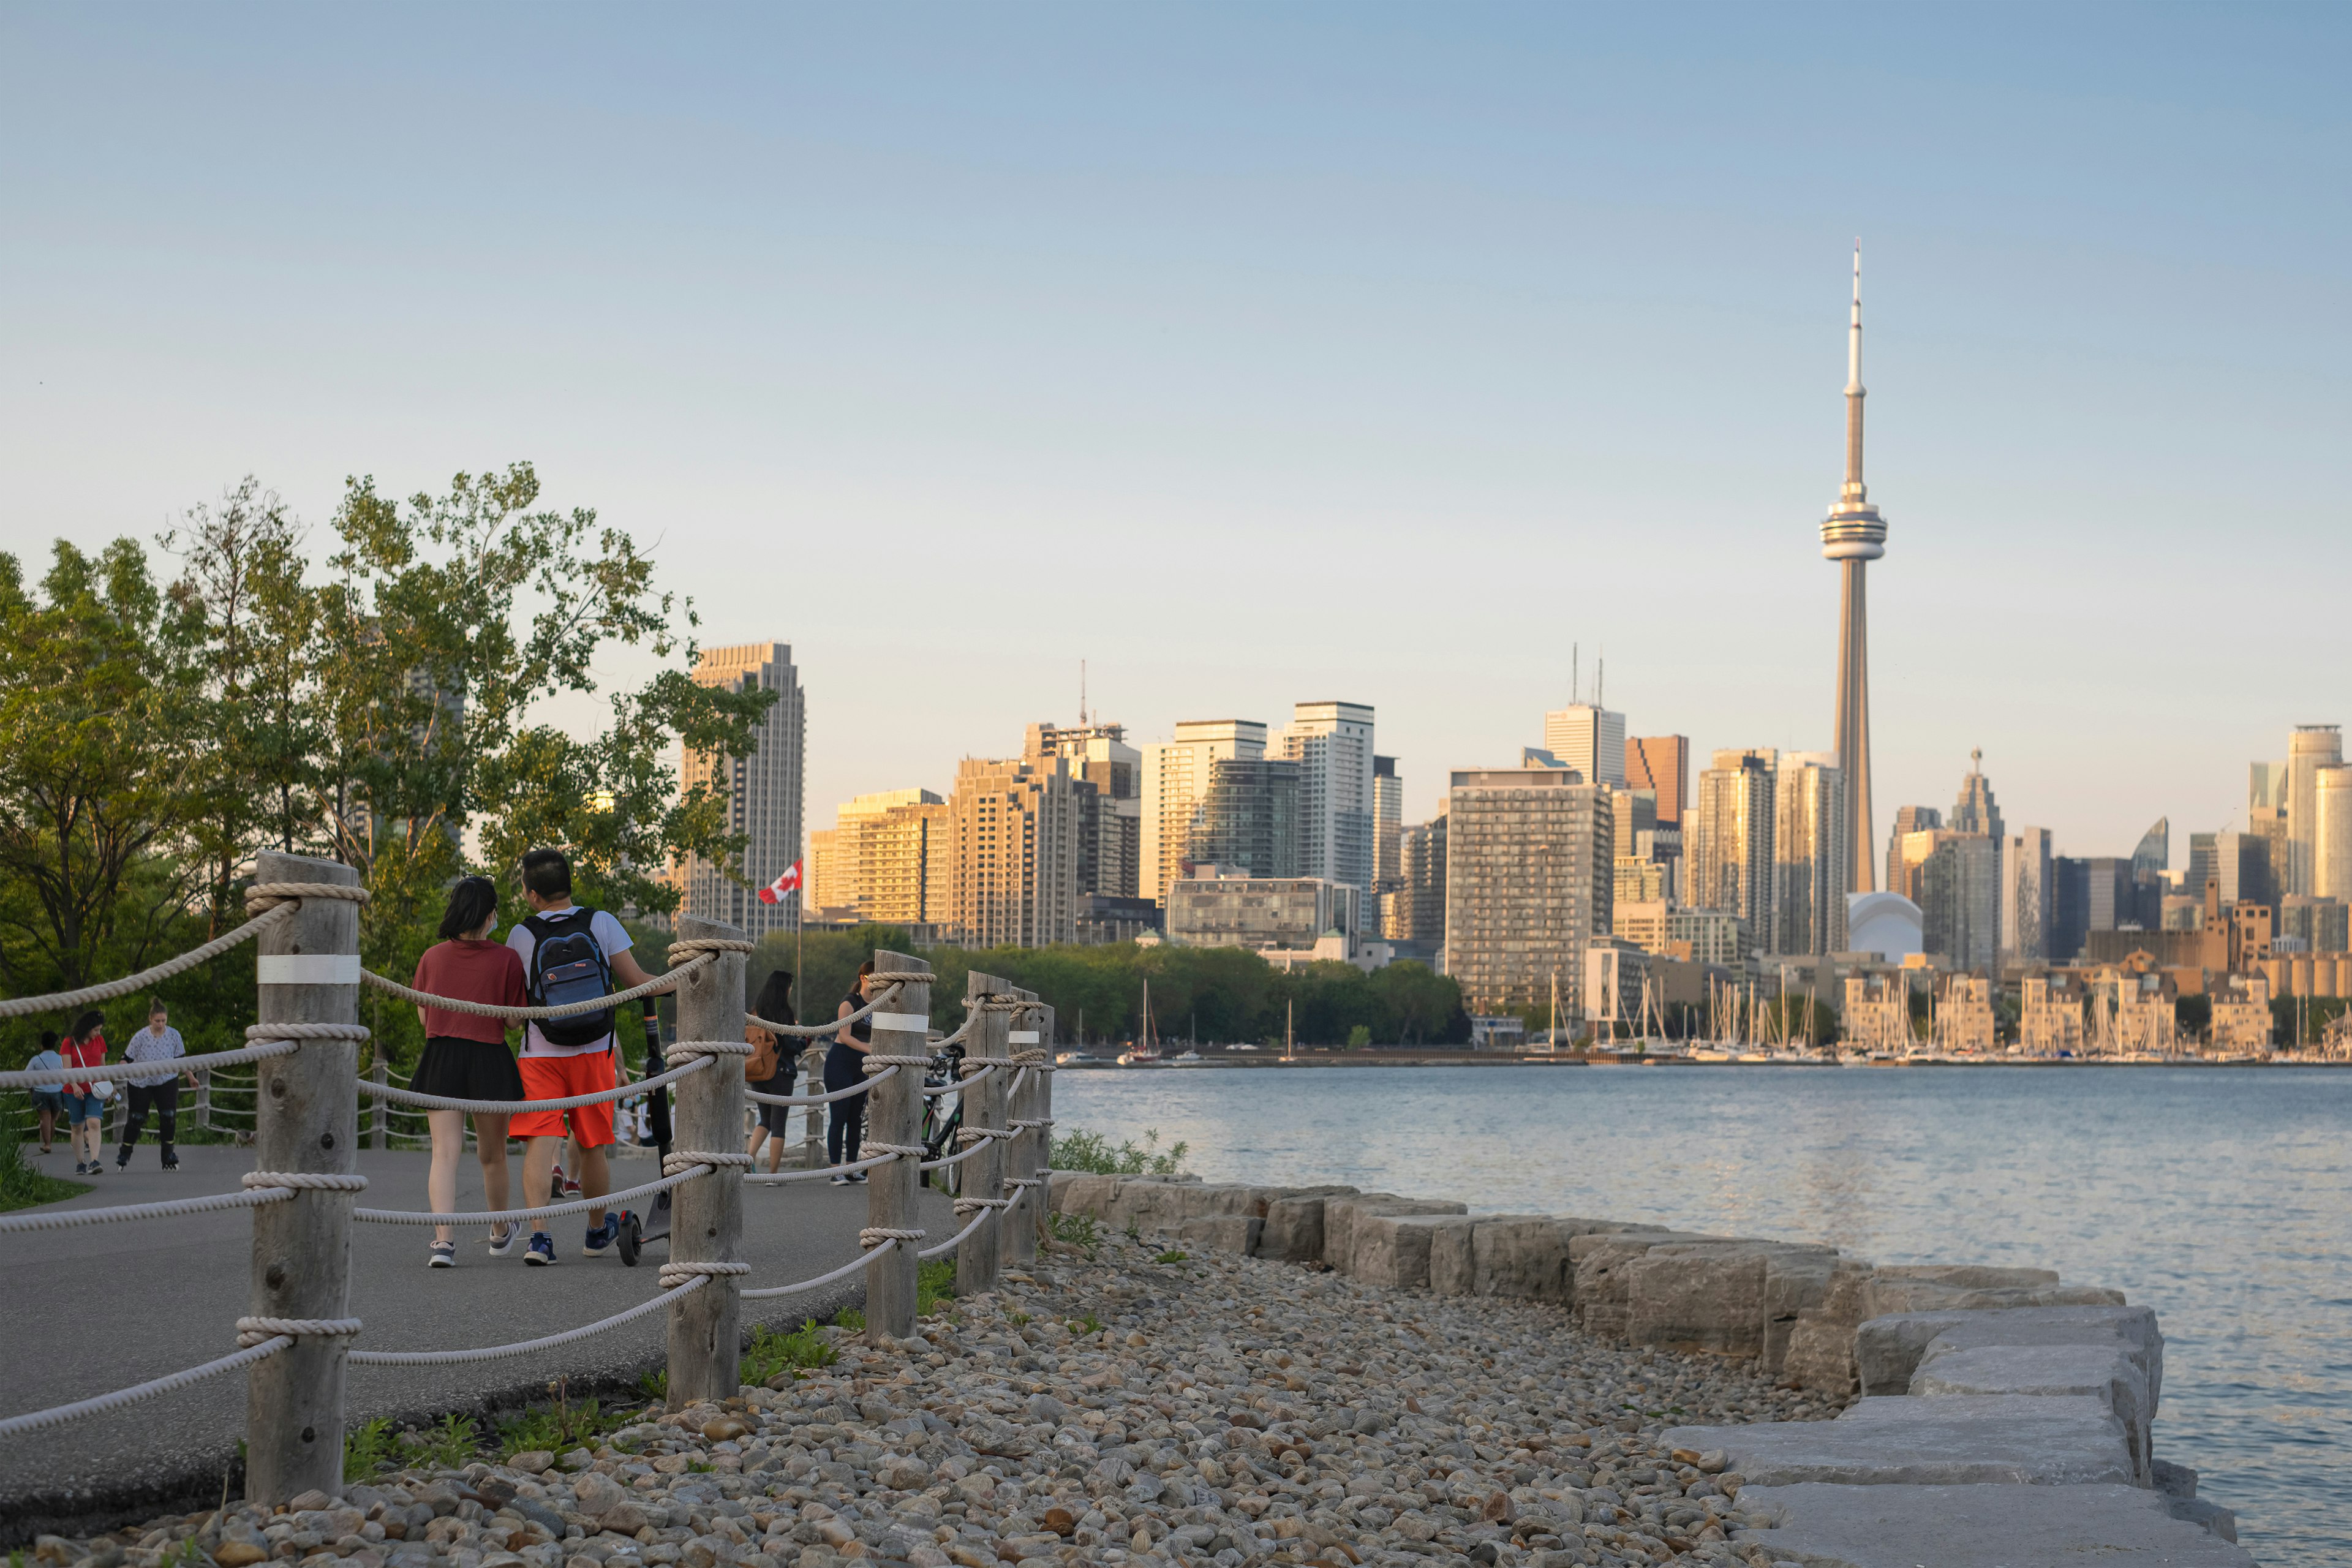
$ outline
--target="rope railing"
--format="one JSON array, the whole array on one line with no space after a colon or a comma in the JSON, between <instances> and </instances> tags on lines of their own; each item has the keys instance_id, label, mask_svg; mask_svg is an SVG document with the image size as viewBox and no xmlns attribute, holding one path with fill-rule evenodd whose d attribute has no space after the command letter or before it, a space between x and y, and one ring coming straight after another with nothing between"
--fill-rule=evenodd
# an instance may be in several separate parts
<instances>
[{"instance_id":1,"label":"rope railing","mask_svg":"<svg viewBox=\"0 0 2352 1568\"><path fill-rule=\"evenodd\" d=\"M147 1071L150 1075L164 1067L164 1061L151 1062L110 1062L80 1066L0 1072L0 1089L31 1088L118 1078L129 1071ZM175 1074L181 1070L207 1069L253 1063L286 1055L298 1048L296 1040L274 1034L263 1037L268 1043L237 1050L168 1058L169 1070ZM247 1037L256 1037L250 1028Z\"/></svg>"},{"instance_id":2,"label":"rope railing","mask_svg":"<svg viewBox=\"0 0 2352 1568\"><path fill-rule=\"evenodd\" d=\"M269 910L213 940L150 968L116 980L66 992L0 1001L0 1019L53 1011L65 1011L131 994L211 960L290 918L295 906L286 905Z\"/></svg>"},{"instance_id":3,"label":"rope railing","mask_svg":"<svg viewBox=\"0 0 2352 1568\"><path fill-rule=\"evenodd\" d=\"M552 1110L616 1101L677 1081L709 1066L708 1058L698 1058L652 1078L583 1095L514 1101L469 1100L431 1095L360 1079L359 1092L401 1106L411 1106L429 1110L454 1110L483 1114L521 1114L534 1110Z\"/></svg>"},{"instance_id":4,"label":"rope railing","mask_svg":"<svg viewBox=\"0 0 2352 1568\"><path fill-rule=\"evenodd\" d=\"M866 1249L861 1257L845 1265L813 1279L784 1286L739 1289L741 1299L771 1299L802 1293L846 1278L867 1268L889 1253L898 1244L896 1238L884 1238L880 1243Z\"/></svg>"},{"instance_id":5,"label":"rope railing","mask_svg":"<svg viewBox=\"0 0 2352 1568\"><path fill-rule=\"evenodd\" d=\"M58 1210L0 1215L0 1235L73 1228L103 1224L169 1218L205 1212L250 1207L289 1200L295 1194L291 1188L278 1187L150 1203L76 1210Z\"/></svg>"},{"instance_id":6,"label":"rope railing","mask_svg":"<svg viewBox=\"0 0 2352 1568\"><path fill-rule=\"evenodd\" d=\"M382 1224L416 1226L495 1226L625 1205L627 1202L664 1192L712 1171L709 1165L697 1164L692 1168L638 1186L596 1197L571 1200L533 1208L446 1213L354 1208L353 1220Z\"/></svg>"},{"instance_id":7,"label":"rope railing","mask_svg":"<svg viewBox=\"0 0 2352 1568\"><path fill-rule=\"evenodd\" d=\"M280 1336L208 1363L142 1384L60 1406L0 1420L0 1437L35 1431L102 1414L176 1391L209 1378L250 1366L292 1346L292 1338Z\"/></svg>"},{"instance_id":8,"label":"rope railing","mask_svg":"<svg viewBox=\"0 0 2352 1568\"><path fill-rule=\"evenodd\" d=\"M583 1002L551 1005L507 1005L445 996L415 989L364 968L361 972L362 982L374 989L417 1005L514 1022L538 1021L573 1016L614 1008L653 995L667 994L694 972L716 961L716 954L702 954L640 985Z\"/></svg>"},{"instance_id":9,"label":"rope railing","mask_svg":"<svg viewBox=\"0 0 2352 1568\"><path fill-rule=\"evenodd\" d=\"M709 1277L695 1277L635 1306L590 1324L541 1338L497 1346L451 1351L379 1352L352 1350L346 1357L354 1365L446 1365L508 1358L556 1348L626 1324L666 1307L709 1283Z\"/></svg>"},{"instance_id":10,"label":"rope railing","mask_svg":"<svg viewBox=\"0 0 2352 1568\"><path fill-rule=\"evenodd\" d=\"M751 1102L782 1107L813 1107L864 1094L887 1076L898 1069L894 1067L862 1082L844 1089L809 1096L776 1096L746 1089L745 1098Z\"/></svg>"}]
</instances>

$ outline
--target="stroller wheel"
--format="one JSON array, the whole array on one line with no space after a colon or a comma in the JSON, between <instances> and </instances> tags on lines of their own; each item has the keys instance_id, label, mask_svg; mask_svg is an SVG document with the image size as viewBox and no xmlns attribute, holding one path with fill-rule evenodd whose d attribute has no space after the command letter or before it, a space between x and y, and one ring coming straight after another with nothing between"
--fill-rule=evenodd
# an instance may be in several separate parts
<instances>
[{"instance_id":1,"label":"stroller wheel","mask_svg":"<svg viewBox=\"0 0 2352 1568\"><path fill-rule=\"evenodd\" d=\"M634 1268L638 1264L641 1249L641 1224L634 1211L623 1210L618 1225L617 1249L624 1265Z\"/></svg>"}]
</instances>

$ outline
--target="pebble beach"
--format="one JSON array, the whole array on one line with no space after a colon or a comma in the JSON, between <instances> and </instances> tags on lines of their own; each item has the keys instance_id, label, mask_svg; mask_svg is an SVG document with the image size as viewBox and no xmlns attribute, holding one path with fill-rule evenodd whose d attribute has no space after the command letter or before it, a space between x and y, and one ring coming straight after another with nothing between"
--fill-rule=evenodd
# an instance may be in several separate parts
<instances>
[{"instance_id":1,"label":"pebble beach","mask_svg":"<svg viewBox=\"0 0 2352 1568\"><path fill-rule=\"evenodd\" d=\"M657 1404L590 1448L514 1455L509 1462L385 1471L276 1512L234 1505L82 1541L41 1537L33 1556L57 1568L242 1568L274 1561L374 1568L829 1567L849 1562L973 1568L1007 1562L1164 1564L1574 1564L1772 1562L1719 1455L1664 1450L1656 1437L1669 1426L1834 1416L1822 1396L1773 1387L1744 1363L1675 1355L1585 1338L1555 1304L1379 1289L1316 1268L1222 1254L1184 1254L1114 1234L1088 1250L1053 1242L1031 1275L1008 1275L996 1292L942 1304L916 1338L872 1347L846 1331L828 1331L836 1363L777 1377L723 1404L668 1411Z\"/></svg>"}]
</instances>

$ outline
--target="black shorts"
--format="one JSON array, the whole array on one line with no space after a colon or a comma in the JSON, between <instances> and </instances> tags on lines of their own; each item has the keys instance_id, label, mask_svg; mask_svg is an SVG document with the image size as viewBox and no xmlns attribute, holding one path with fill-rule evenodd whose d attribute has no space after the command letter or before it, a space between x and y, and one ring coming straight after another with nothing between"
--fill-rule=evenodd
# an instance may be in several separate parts
<instances>
[{"instance_id":1,"label":"black shorts","mask_svg":"<svg viewBox=\"0 0 2352 1568\"><path fill-rule=\"evenodd\" d=\"M780 1139L784 1135L786 1120L792 1108L754 1102L758 1112L758 1125ZM747 1088L759 1093L779 1096L789 1096L793 1092L794 1074L781 1073L765 1082L747 1084Z\"/></svg>"},{"instance_id":2,"label":"black shorts","mask_svg":"<svg viewBox=\"0 0 2352 1568\"><path fill-rule=\"evenodd\" d=\"M415 1091L451 1099L518 1101L528 1099L513 1053L505 1044L447 1037L428 1037L409 1087Z\"/></svg>"}]
</instances>

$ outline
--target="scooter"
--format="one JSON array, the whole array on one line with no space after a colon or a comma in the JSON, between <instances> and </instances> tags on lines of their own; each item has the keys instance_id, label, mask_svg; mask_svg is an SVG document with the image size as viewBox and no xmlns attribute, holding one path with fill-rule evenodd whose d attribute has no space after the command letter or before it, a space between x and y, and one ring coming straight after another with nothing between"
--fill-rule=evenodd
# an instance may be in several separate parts
<instances>
[{"instance_id":1,"label":"scooter","mask_svg":"<svg viewBox=\"0 0 2352 1568\"><path fill-rule=\"evenodd\" d=\"M672 1209L672 1192L667 1189L656 1195L644 1216L625 1208L619 1213L617 1249L624 1265L636 1267L645 1243L669 1240ZM669 1094L667 1086L648 1092L647 1121L660 1157L664 1162L671 1151L672 1132ZM656 1005L649 998L643 1005L646 1078L654 1078L666 1070Z\"/></svg>"}]
</instances>

